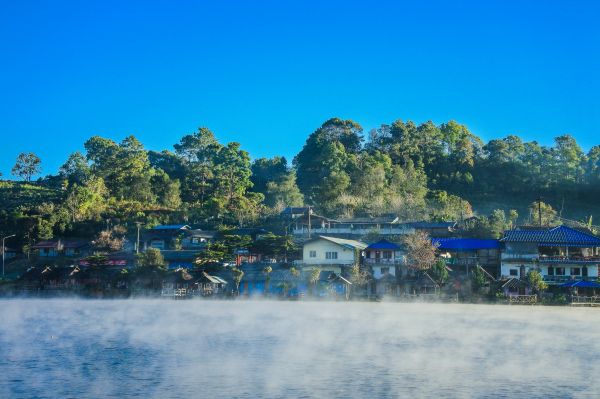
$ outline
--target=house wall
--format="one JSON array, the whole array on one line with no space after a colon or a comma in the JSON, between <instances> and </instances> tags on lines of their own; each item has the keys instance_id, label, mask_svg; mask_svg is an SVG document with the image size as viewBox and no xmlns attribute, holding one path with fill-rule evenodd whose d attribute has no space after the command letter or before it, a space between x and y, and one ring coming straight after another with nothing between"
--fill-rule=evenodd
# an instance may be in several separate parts
<instances>
[{"instance_id":1,"label":"house wall","mask_svg":"<svg viewBox=\"0 0 600 399\"><path fill-rule=\"evenodd\" d=\"M58 255L58 251L55 249L47 248L43 248L38 250L38 256L43 257L57 257Z\"/></svg>"},{"instance_id":2,"label":"house wall","mask_svg":"<svg viewBox=\"0 0 600 399\"><path fill-rule=\"evenodd\" d=\"M547 265L542 265L520 262L503 262L501 266L501 273L502 277L519 277L519 271L522 265L525 267L525 273L527 273L531 270L538 269L544 278L551 279L555 277L564 277L567 279L571 277L582 277L582 268L586 266L588 273L587 278L596 278L599 276L598 265L579 264L563 263L559 263ZM564 268L564 274L560 275L556 275L556 268ZM581 274L572 274L572 268L579 268ZM555 270L554 275L550 275L547 270L552 266ZM516 274L510 274L511 270L516 271Z\"/></svg>"},{"instance_id":3,"label":"house wall","mask_svg":"<svg viewBox=\"0 0 600 399\"><path fill-rule=\"evenodd\" d=\"M323 239L319 239L317 240L305 243L303 249L303 265L352 265L355 261L355 251L344 247ZM326 259L326 252L337 252L337 259ZM316 251L316 257L310 257L310 251Z\"/></svg>"},{"instance_id":4,"label":"house wall","mask_svg":"<svg viewBox=\"0 0 600 399\"><path fill-rule=\"evenodd\" d=\"M375 279L379 279L385 275L386 274L382 272L382 269L388 268L388 274L395 276L396 274L396 268L395 266L383 265L371 265L371 267L373 271L373 276Z\"/></svg>"}]
</instances>

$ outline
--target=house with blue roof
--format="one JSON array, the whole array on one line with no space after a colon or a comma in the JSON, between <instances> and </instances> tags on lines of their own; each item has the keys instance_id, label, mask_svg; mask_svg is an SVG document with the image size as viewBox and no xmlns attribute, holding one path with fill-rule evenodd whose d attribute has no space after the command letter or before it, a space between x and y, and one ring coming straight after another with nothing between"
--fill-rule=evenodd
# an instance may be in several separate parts
<instances>
[{"instance_id":1,"label":"house with blue roof","mask_svg":"<svg viewBox=\"0 0 600 399\"><path fill-rule=\"evenodd\" d=\"M545 228L541 227L535 228L524 227L506 231L504 236L501 240L504 245L501 257L501 275L506 278L515 277L523 279L530 270L539 270L545 280L550 284L562 284L569 281L586 280L598 280L598 270L600 263L600 238L588 231L561 225L561 226Z\"/></svg>"},{"instance_id":2,"label":"house with blue roof","mask_svg":"<svg viewBox=\"0 0 600 399\"><path fill-rule=\"evenodd\" d=\"M365 256L364 263L371 268L373 277L379 279L387 275L396 276L401 266L405 265L405 255L401 246L385 239L380 240L371 244L365 249Z\"/></svg>"},{"instance_id":3,"label":"house with blue roof","mask_svg":"<svg viewBox=\"0 0 600 399\"><path fill-rule=\"evenodd\" d=\"M369 268L374 279L370 291L375 293L377 296L394 295L398 295L399 278L403 274L401 269L406 266L406 258L402 247L395 243L384 239L378 241L369 245L365 250L364 264Z\"/></svg>"},{"instance_id":4,"label":"house with blue roof","mask_svg":"<svg viewBox=\"0 0 600 399\"><path fill-rule=\"evenodd\" d=\"M437 246L438 253L446 259L448 265L454 270L468 273L475 267L480 266L492 276L497 277L500 273L500 258L502 245L500 241L495 239L459 238L433 238L432 243Z\"/></svg>"}]
</instances>

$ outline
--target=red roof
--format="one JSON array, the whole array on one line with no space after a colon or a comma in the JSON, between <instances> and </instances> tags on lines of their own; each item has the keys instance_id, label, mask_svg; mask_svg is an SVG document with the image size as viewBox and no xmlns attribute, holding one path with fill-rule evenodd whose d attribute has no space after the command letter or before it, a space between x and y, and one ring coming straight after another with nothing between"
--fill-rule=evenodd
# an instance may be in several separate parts
<instances>
[{"instance_id":1,"label":"red roof","mask_svg":"<svg viewBox=\"0 0 600 399\"><path fill-rule=\"evenodd\" d=\"M43 248L57 248L58 246L58 241L41 241L32 246L32 248L36 249Z\"/></svg>"}]
</instances>

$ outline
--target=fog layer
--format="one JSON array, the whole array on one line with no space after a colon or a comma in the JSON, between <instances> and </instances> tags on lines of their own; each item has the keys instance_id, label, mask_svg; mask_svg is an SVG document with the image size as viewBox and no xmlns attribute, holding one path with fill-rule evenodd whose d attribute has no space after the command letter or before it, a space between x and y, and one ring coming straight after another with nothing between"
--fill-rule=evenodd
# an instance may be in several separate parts
<instances>
[{"instance_id":1,"label":"fog layer","mask_svg":"<svg viewBox=\"0 0 600 399\"><path fill-rule=\"evenodd\" d=\"M424 396L461 397L599 397L600 393L597 377L600 373L600 313L594 309L378 303L347 303L232 301L174 301L2 300L0 306L0 397L12 398L115 397L397 397Z\"/></svg>"}]
</instances>

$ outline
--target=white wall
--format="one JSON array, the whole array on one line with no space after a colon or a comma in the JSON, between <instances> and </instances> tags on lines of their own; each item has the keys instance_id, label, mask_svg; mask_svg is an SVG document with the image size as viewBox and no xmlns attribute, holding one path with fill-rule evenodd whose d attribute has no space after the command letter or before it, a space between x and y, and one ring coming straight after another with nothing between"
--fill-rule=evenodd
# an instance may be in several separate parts
<instances>
[{"instance_id":1,"label":"white wall","mask_svg":"<svg viewBox=\"0 0 600 399\"><path fill-rule=\"evenodd\" d=\"M567 277L571 276L570 269L576 267L580 268L587 267L588 273L588 277L598 277L598 265L580 264L569 264L557 263L550 265L540 265L539 267L540 271L544 277L548 275L548 267L555 267L553 268L561 267L565 269L565 274L562 276ZM515 262L516 263L506 262L502 262L501 269L501 276L508 277L519 277L520 266L523 265L525 266L525 273L533 269L537 269L537 265L527 264ZM512 269L517 270L517 276L510 276L510 270ZM581 277L581 274L576 276L577 277Z\"/></svg>"},{"instance_id":2,"label":"white wall","mask_svg":"<svg viewBox=\"0 0 600 399\"><path fill-rule=\"evenodd\" d=\"M303 265L350 265L354 263L355 259L355 251L353 250L323 239L319 239L305 243L303 249ZM326 252L338 252L337 259L326 259ZM316 257L311 259L310 255L310 251L316 251Z\"/></svg>"}]
</instances>

